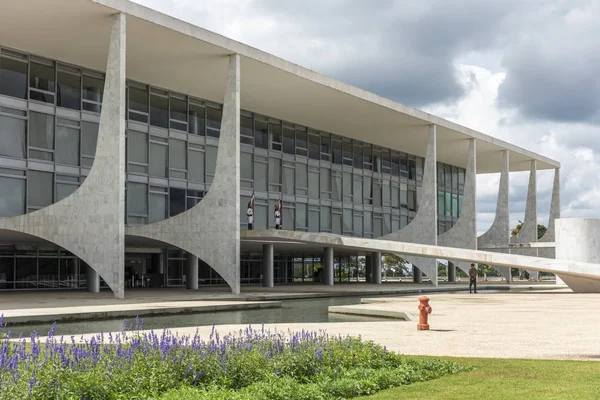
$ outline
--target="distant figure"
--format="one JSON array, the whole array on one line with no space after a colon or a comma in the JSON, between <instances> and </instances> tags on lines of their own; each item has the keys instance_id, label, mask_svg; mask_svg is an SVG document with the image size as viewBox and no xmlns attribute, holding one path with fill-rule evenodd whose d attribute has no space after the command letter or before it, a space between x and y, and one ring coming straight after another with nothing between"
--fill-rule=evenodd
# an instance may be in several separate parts
<instances>
[{"instance_id":1,"label":"distant figure","mask_svg":"<svg viewBox=\"0 0 600 400\"><path fill-rule=\"evenodd\" d=\"M472 291L472 287L474 287L474 293L476 293L477 293L477 288L476 290L477 285L477 281L478 271L474 264L472 262L469 272L470 281L469 286L470 293L473 293Z\"/></svg>"},{"instance_id":2,"label":"distant figure","mask_svg":"<svg viewBox=\"0 0 600 400\"><path fill-rule=\"evenodd\" d=\"M275 217L275 229L280 230L281 228L281 213L280 211L276 206L274 215Z\"/></svg>"},{"instance_id":3,"label":"distant figure","mask_svg":"<svg viewBox=\"0 0 600 400\"><path fill-rule=\"evenodd\" d=\"M248 230L253 230L253 209L249 202L247 212L248 226Z\"/></svg>"}]
</instances>

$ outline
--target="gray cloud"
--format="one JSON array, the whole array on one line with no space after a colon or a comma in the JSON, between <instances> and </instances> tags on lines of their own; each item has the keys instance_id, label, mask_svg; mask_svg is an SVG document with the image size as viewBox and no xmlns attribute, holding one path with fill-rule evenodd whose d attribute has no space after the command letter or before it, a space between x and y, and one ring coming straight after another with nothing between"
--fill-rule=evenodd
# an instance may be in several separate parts
<instances>
[{"instance_id":1,"label":"gray cloud","mask_svg":"<svg viewBox=\"0 0 600 400\"><path fill-rule=\"evenodd\" d=\"M535 119L568 122L583 122L600 123L600 81L597 74L600 69L600 48L597 41L600 36L600 26L597 22L600 17L600 6L589 0L577 0L566 2L558 1L555 6L544 9L535 14L530 14L527 21L522 20L513 34L510 45L506 48L502 64L507 72L506 78L499 90L499 105L517 108L522 116Z\"/></svg>"}]
</instances>

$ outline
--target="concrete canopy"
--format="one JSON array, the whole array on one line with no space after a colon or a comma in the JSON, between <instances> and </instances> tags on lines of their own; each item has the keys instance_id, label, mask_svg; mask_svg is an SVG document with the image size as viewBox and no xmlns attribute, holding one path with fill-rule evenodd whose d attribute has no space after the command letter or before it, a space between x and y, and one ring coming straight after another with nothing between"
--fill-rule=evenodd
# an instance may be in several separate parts
<instances>
[{"instance_id":1,"label":"concrete canopy","mask_svg":"<svg viewBox=\"0 0 600 400\"><path fill-rule=\"evenodd\" d=\"M438 161L466 168L469 138L477 139L477 173L499 173L502 165L502 149L510 150L510 171L524 171L529 169L531 160L536 160L538 170L560 167L558 162L470 129L340 82L264 52L126 0L23 0L4 7L0 17L0 36L5 46L100 71L105 69L112 13L122 12L128 15L127 58L127 78L221 103L225 87L228 56L237 52L241 57L241 108L324 131L423 156L427 146L428 124L438 124Z\"/></svg>"}]
</instances>

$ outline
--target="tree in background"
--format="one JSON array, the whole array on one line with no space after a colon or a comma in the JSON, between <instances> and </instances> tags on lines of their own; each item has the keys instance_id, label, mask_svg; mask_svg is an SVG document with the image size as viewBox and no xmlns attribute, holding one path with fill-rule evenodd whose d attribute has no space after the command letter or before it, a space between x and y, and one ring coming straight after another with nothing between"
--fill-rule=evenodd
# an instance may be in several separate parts
<instances>
[{"instance_id":1,"label":"tree in background","mask_svg":"<svg viewBox=\"0 0 600 400\"><path fill-rule=\"evenodd\" d=\"M407 261L400 257L396 255L386 255L383 257L382 266L383 272L385 277L398 277L408 275L409 269L407 265Z\"/></svg>"},{"instance_id":2,"label":"tree in background","mask_svg":"<svg viewBox=\"0 0 600 400\"><path fill-rule=\"evenodd\" d=\"M441 277L447 277L447 264L442 263L438 261L438 276Z\"/></svg>"}]
</instances>

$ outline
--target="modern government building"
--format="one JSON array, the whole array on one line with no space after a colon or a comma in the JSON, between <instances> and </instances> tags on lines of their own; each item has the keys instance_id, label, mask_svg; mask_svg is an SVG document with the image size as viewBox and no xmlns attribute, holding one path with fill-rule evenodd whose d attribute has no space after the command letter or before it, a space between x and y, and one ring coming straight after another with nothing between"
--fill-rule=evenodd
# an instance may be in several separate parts
<instances>
[{"instance_id":1,"label":"modern government building","mask_svg":"<svg viewBox=\"0 0 600 400\"><path fill-rule=\"evenodd\" d=\"M121 299L129 286L198 288L199 284L227 284L237 294L242 284L272 285L299 282L319 282L329 285L345 281L381 282L381 253L365 252L356 247L325 246L282 240L287 231L305 232L343 242L344 236L553 257L553 249L528 245L537 241L536 170L556 170L548 233L538 241L554 242L554 220L559 217L559 163L514 145L335 80L230 39L125 0L24 0L3 5L0 15L0 290L87 288L94 292L107 285ZM496 219L488 232L478 238L476 227L476 174L501 173ZM509 176L515 171L531 171L524 227L517 238L509 238ZM437 261L407 256L415 268L415 281L420 282L423 274L437 285ZM275 210L280 208L282 231L275 231ZM253 208L253 230L248 230L247 207Z\"/></svg>"}]
</instances>

